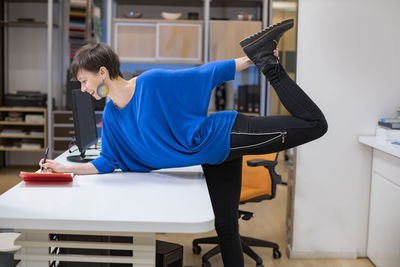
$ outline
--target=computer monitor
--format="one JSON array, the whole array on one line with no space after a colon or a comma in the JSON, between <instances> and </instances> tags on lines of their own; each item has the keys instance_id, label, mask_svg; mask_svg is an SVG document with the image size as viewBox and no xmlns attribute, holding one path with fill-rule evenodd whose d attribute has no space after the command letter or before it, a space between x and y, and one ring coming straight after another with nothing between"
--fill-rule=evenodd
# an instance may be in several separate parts
<instances>
[{"instance_id":1,"label":"computer monitor","mask_svg":"<svg viewBox=\"0 0 400 267\"><path fill-rule=\"evenodd\" d=\"M74 162L88 162L96 158L98 156L92 155L86 155L85 153L88 148L95 144L98 140L97 132L96 119L93 105L91 97L88 93L81 92L78 88L78 90L72 90L72 104L73 118L75 133L76 144L79 150L80 155L74 155L66 157L68 160Z\"/></svg>"}]
</instances>

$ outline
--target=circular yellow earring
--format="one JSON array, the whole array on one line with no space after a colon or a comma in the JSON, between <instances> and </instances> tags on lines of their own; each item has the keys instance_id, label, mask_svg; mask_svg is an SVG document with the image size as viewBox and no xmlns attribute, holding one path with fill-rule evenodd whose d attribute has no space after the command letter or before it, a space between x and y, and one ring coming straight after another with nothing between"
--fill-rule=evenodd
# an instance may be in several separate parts
<instances>
[{"instance_id":1,"label":"circular yellow earring","mask_svg":"<svg viewBox=\"0 0 400 267\"><path fill-rule=\"evenodd\" d=\"M103 84L102 84L98 86L97 91L97 95L98 95L103 98L107 96L109 92L109 88Z\"/></svg>"}]
</instances>

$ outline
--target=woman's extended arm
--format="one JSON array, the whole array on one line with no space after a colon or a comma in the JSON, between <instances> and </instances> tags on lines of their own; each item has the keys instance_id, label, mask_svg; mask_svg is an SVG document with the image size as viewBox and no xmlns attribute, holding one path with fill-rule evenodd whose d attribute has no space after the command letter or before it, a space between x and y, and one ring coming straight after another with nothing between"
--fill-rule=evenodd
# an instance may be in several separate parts
<instances>
[{"instance_id":1,"label":"woman's extended arm","mask_svg":"<svg viewBox=\"0 0 400 267\"><path fill-rule=\"evenodd\" d=\"M246 69L254 64L246 55L245 57L237 58L235 60L235 71L238 72Z\"/></svg>"},{"instance_id":2,"label":"woman's extended arm","mask_svg":"<svg viewBox=\"0 0 400 267\"><path fill-rule=\"evenodd\" d=\"M60 163L53 160L46 160L45 167L44 169L50 170L52 172L62 173L63 172L67 173L82 174L95 174L99 173L95 166L91 163L90 162L86 163L68 166L66 166ZM43 159L41 159L39 163L40 167L42 167Z\"/></svg>"}]
</instances>

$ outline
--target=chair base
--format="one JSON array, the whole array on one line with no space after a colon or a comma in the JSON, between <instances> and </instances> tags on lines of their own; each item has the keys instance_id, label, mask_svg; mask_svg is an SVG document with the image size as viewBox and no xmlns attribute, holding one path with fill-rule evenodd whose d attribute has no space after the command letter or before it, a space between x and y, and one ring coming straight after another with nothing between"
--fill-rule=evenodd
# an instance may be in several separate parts
<instances>
[{"instance_id":1,"label":"chair base","mask_svg":"<svg viewBox=\"0 0 400 267\"><path fill-rule=\"evenodd\" d=\"M250 248L251 246L273 248L273 258L276 259L281 257L281 253L279 250L279 245L273 242L253 238L244 236L240 236L243 250L244 253L253 259L256 263L256 267L262 267L263 262L262 258L258 255ZM211 266L209 259L220 252L220 248L218 239L215 235L214 237L209 237L201 238L193 240L193 254L200 254L201 250L200 244L217 244L217 246L212 249L202 256L202 267L207 267Z\"/></svg>"}]
</instances>

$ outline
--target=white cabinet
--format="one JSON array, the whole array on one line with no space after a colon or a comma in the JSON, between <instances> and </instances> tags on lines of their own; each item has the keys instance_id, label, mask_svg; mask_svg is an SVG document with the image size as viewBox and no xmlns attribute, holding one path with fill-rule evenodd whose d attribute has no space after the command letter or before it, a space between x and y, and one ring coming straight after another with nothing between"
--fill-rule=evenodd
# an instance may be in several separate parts
<instances>
[{"instance_id":1,"label":"white cabinet","mask_svg":"<svg viewBox=\"0 0 400 267\"><path fill-rule=\"evenodd\" d=\"M121 62L162 62L177 63L198 64L202 63L202 21L195 21L185 20L173 21L140 19L114 19L114 36L113 47L120 58Z\"/></svg>"},{"instance_id":2,"label":"white cabinet","mask_svg":"<svg viewBox=\"0 0 400 267\"><path fill-rule=\"evenodd\" d=\"M377 266L394 267L400 266L400 186L396 186L384 177L383 177L375 173L372 176L371 193L370 216L369 225L368 246L367 255Z\"/></svg>"},{"instance_id":3,"label":"white cabinet","mask_svg":"<svg viewBox=\"0 0 400 267\"><path fill-rule=\"evenodd\" d=\"M373 158L372 171L369 220L368 235L367 255L376 266L381 267L400 267L400 149L394 147L394 146L377 143L374 137L360 137L360 142L373 147Z\"/></svg>"}]
</instances>

